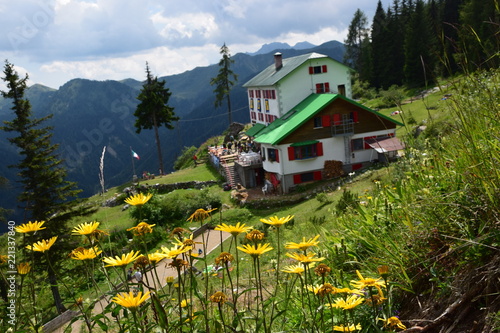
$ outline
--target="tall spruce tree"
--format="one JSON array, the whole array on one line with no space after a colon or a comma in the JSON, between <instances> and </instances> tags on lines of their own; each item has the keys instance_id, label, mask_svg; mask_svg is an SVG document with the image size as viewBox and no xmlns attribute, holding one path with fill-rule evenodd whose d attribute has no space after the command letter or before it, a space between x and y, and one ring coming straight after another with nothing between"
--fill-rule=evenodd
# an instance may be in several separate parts
<instances>
[{"instance_id":1,"label":"tall spruce tree","mask_svg":"<svg viewBox=\"0 0 500 333\"><path fill-rule=\"evenodd\" d=\"M383 85L384 77L386 74L386 60L389 55L387 52L389 48L390 39L387 28L387 17L380 0L378 2L376 11L373 19L371 33L371 57L372 69L370 79L372 86L379 88Z\"/></svg>"},{"instance_id":2,"label":"tall spruce tree","mask_svg":"<svg viewBox=\"0 0 500 333\"><path fill-rule=\"evenodd\" d=\"M146 64L146 80L137 98L140 102L134 114L136 118L135 125L137 134L144 129L154 129L156 143L159 162L159 171L161 175L165 171L163 162L160 138L158 128L164 126L173 130L172 122L177 121L179 118L175 116L174 108L167 104L172 93L165 86L166 82L164 80L160 81L157 77L153 77L147 62Z\"/></svg>"},{"instance_id":3,"label":"tall spruce tree","mask_svg":"<svg viewBox=\"0 0 500 333\"><path fill-rule=\"evenodd\" d=\"M224 43L220 50L222 57L219 62L219 70L218 75L211 80L210 84L215 86L214 93L216 94L216 98L214 103L215 107L220 107L225 99L228 111L228 116L229 126L232 122L232 115L230 93L231 89L235 84L237 80L237 76L230 68L234 61L231 57L229 50L225 43Z\"/></svg>"},{"instance_id":4,"label":"tall spruce tree","mask_svg":"<svg viewBox=\"0 0 500 333\"><path fill-rule=\"evenodd\" d=\"M7 132L18 134L14 137L8 138L9 142L17 147L20 155L20 160L16 165L10 166L19 169L18 175L22 190L18 198L19 203L24 206L26 219L41 221L45 221L46 229L37 232L37 237L44 239L58 235L58 240L51 249L51 265L44 262L43 256L37 258L36 262L46 269L56 309L61 314L65 309L59 290L55 269L60 262L58 253L66 252L64 237L70 233L66 223L73 215L77 214L76 205L77 201L68 201L77 197L76 183L66 181L66 171L56 153L57 145L51 143L52 127L43 127L42 125L51 115L41 118L33 118L30 103L24 96L27 86L28 74L23 78L19 77L12 64L7 61L5 63L3 80L7 85L8 90L0 92L4 98L12 100L13 120L5 121L1 129Z\"/></svg>"},{"instance_id":5,"label":"tall spruce tree","mask_svg":"<svg viewBox=\"0 0 500 333\"><path fill-rule=\"evenodd\" d=\"M363 12L359 9L357 9L351 22L348 29L348 35L344 42L346 50L344 57L344 63L358 71L360 79L365 80L369 79L369 73L363 71L370 67L366 62L365 54L367 50L366 47L369 47L368 38L367 18Z\"/></svg>"}]
</instances>

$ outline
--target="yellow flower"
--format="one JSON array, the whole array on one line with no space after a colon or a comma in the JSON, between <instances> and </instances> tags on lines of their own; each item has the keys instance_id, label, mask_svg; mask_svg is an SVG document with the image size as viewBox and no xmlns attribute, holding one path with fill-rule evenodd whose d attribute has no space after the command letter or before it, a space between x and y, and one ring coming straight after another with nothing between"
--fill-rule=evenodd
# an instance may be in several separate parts
<instances>
[{"instance_id":1,"label":"yellow flower","mask_svg":"<svg viewBox=\"0 0 500 333\"><path fill-rule=\"evenodd\" d=\"M29 221L30 222L21 225L17 227L15 227L15 230L20 233L26 233L35 232L44 229L46 229L46 227L42 227L42 225L46 222L44 221L37 221L33 222Z\"/></svg>"},{"instance_id":2,"label":"yellow flower","mask_svg":"<svg viewBox=\"0 0 500 333\"><path fill-rule=\"evenodd\" d=\"M55 242L58 236L55 236L47 240L42 240L38 242L34 243L31 247L30 245L26 246L27 249L40 252L44 252L50 249L50 248Z\"/></svg>"},{"instance_id":3,"label":"yellow flower","mask_svg":"<svg viewBox=\"0 0 500 333\"><path fill-rule=\"evenodd\" d=\"M380 265L382 266L378 266L378 272L385 280L389 274L389 267L386 265Z\"/></svg>"},{"instance_id":4,"label":"yellow flower","mask_svg":"<svg viewBox=\"0 0 500 333\"><path fill-rule=\"evenodd\" d=\"M171 286L175 280L176 279L172 276L167 276L166 279L167 284Z\"/></svg>"},{"instance_id":5,"label":"yellow flower","mask_svg":"<svg viewBox=\"0 0 500 333\"><path fill-rule=\"evenodd\" d=\"M226 265L230 262L234 261L234 259L233 255L227 252L222 252L215 260L215 264L217 265L221 264L222 265Z\"/></svg>"},{"instance_id":6,"label":"yellow flower","mask_svg":"<svg viewBox=\"0 0 500 333\"><path fill-rule=\"evenodd\" d=\"M210 212L211 212L217 209L218 208L207 210L200 208L201 209L197 209L187 220L189 222L197 221L199 222L203 222L206 218L210 217Z\"/></svg>"},{"instance_id":7,"label":"yellow flower","mask_svg":"<svg viewBox=\"0 0 500 333\"><path fill-rule=\"evenodd\" d=\"M264 239L265 235L264 233L258 230L254 229L247 233L248 234L244 237L248 240L255 242L261 241Z\"/></svg>"},{"instance_id":8,"label":"yellow flower","mask_svg":"<svg viewBox=\"0 0 500 333\"><path fill-rule=\"evenodd\" d=\"M321 289L322 285L306 285L306 289L314 293L314 294L318 294L319 290Z\"/></svg>"},{"instance_id":9,"label":"yellow flower","mask_svg":"<svg viewBox=\"0 0 500 333\"><path fill-rule=\"evenodd\" d=\"M139 251L138 251L134 253L134 251L132 251L127 254L122 254L121 257L117 256L113 257L107 257L103 258L103 261L109 265L104 266L106 267L113 266L123 266L128 264L136 260L140 255Z\"/></svg>"},{"instance_id":10,"label":"yellow flower","mask_svg":"<svg viewBox=\"0 0 500 333\"><path fill-rule=\"evenodd\" d=\"M141 193L136 193L138 194L129 197L124 200L127 204L134 206L141 206L148 202L151 198L154 195L150 193L146 195L145 195Z\"/></svg>"},{"instance_id":11,"label":"yellow flower","mask_svg":"<svg viewBox=\"0 0 500 333\"><path fill-rule=\"evenodd\" d=\"M191 232L191 235L189 237L185 238L181 241L179 238L174 238L175 240L175 242L171 243L182 248L184 248L188 247L191 249L195 248L196 244L204 244L201 242L197 242L193 240L194 235Z\"/></svg>"},{"instance_id":12,"label":"yellow flower","mask_svg":"<svg viewBox=\"0 0 500 333\"><path fill-rule=\"evenodd\" d=\"M182 307L180 308L184 308L188 306L189 302L189 300L185 299L184 298L181 302L180 306Z\"/></svg>"},{"instance_id":13,"label":"yellow flower","mask_svg":"<svg viewBox=\"0 0 500 333\"><path fill-rule=\"evenodd\" d=\"M284 267L282 270L283 272L293 274L297 274L301 275L305 270L305 269L304 265L291 265ZM310 268L314 267L315 263L311 263L307 266Z\"/></svg>"},{"instance_id":14,"label":"yellow flower","mask_svg":"<svg viewBox=\"0 0 500 333\"><path fill-rule=\"evenodd\" d=\"M100 250L96 247L89 248L91 249L80 248L73 250L70 255L71 258L77 260L82 260L93 259L97 257L101 252L102 254L102 250Z\"/></svg>"},{"instance_id":15,"label":"yellow flower","mask_svg":"<svg viewBox=\"0 0 500 333\"><path fill-rule=\"evenodd\" d=\"M226 225L228 224L223 223L220 225L216 226L214 230L218 231L222 231L227 232L232 234L230 235L236 236L244 232L249 232L252 228L253 227L248 227L244 224L241 224L239 221L235 226L231 225Z\"/></svg>"},{"instance_id":16,"label":"yellow flower","mask_svg":"<svg viewBox=\"0 0 500 333\"><path fill-rule=\"evenodd\" d=\"M152 233L152 227L156 226L154 225L156 224L149 224L145 222L140 222L137 226L127 229L127 231L133 231L134 235L139 236L141 236L147 233Z\"/></svg>"},{"instance_id":17,"label":"yellow flower","mask_svg":"<svg viewBox=\"0 0 500 333\"><path fill-rule=\"evenodd\" d=\"M85 238L84 242L87 243L89 240L92 245L95 241L98 241L105 236L109 235L109 233L105 231L97 229L88 235L86 236L89 238Z\"/></svg>"},{"instance_id":18,"label":"yellow flower","mask_svg":"<svg viewBox=\"0 0 500 333\"><path fill-rule=\"evenodd\" d=\"M183 253L185 253L191 250L193 248L189 247L181 247L177 245L173 246L175 247L169 248L168 248L164 246L161 247L162 252L164 253L166 258L171 259L175 258L179 255Z\"/></svg>"},{"instance_id":19,"label":"yellow flower","mask_svg":"<svg viewBox=\"0 0 500 333\"><path fill-rule=\"evenodd\" d=\"M305 237L304 236L302 242L299 243L289 242L285 244L285 248L290 249L295 249L303 251L305 251L310 247L316 246L320 243L317 239L321 236L319 235L316 236L306 241Z\"/></svg>"},{"instance_id":20,"label":"yellow flower","mask_svg":"<svg viewBox=\"0 0 500 333\"><path fill-rule=\"evenodd\" d=\"M296 253L286 253L287 256L298 261L302 263L306 263L317 262L324 260L326 258L320 257L322 258L315 258L315 256L316 254L311 252L311 253L306 254Z\"/></svg>"},{"instance_id":21,"label":"yellow flower","mask_svg":"<svg viewBox=\"0 0 500 333\"><path fill-rule=\"evenodd\" d=\"M210 298L211 302L220 304L224 304L226 302L227 298L227 297L224 293L219 291L210 296Z\"/></svg>"},{"instance_id":22,"label":"yellow flower","mask_svg":"<svg viewBox=\"0 0 500 333\"><path fill-rule=\"evenodd\" d=\"M23 275L25 275L29 273L31 269L31 267L29 263L21 263L17 265L17 268L18 274Z\"/></svg>"},{"instance_id":23,"label":"yellow flower","mask_svg":"<svg viewBox=\"0 0 500 333\"><path fill-rule=\"evenodd\" d=\"M345 325L334 326L333 329L335 331L346 332L350 332L358 330L361 330L362 328L360 324L356 324L358 325L343 326Z\"/></svg>"},{"instance_id":24,"label":"yellow flower","mask_svg":"<svg viewBox=\"0 0 500 333\"><path fill-rule=\"evenodd\" d=\"M8 259L8 256L6 255L0 255L0 265L2 265L6 263L7 263Z\"/></svg>"},{"instance_id":25,"label":"yellow flower","mask_svg":"<svg viewBox=\"0 0 500 333\"><path fill-rule=\"evenodd\" d=\"M363 289L367 287L374 287L378 289L380 292L381 288L379 287L384 286L384 284L383 280L379 279L369 278L364 278L358 270L356 270L356 272L359 278L359 281L355 281L353 280L350 282L352 286L356 288L357 289Z\"/></svg>"},{"instance_id":26,"label":"yellow flower","mask_svg":"<svg viewBox=\"0 0 500 333\"><path fill-rule=\"evenodd\" d=\"M89 235L93 233L97 228L99 226L100 222L94 221L92 222L88 222L82 223L73 229L72 232L76 234L85 235Z\"/></svg>"},{"instance_id":27,"label":"yellow flower","mask_svg":"<svg viewBox=\"0 0 500 333\"><path fill-rule=\"evenodd\" d=\"M149 261L155 263L162 260L163 259L167 257L168 256L164 254L159 252L154 252L156 253L152 253L148 254L148 257Z\"/></svg>"},{"instance_id":28,"label":"yellow flower","mask_svg":"<svg viewBox=\"0 0 500 333\"><path fill-rule=\"evenodd\" d=\"M400 320L400 319L394 316L387 319L388 320L380 319L380 318L378 319L384 321L384 327L395 328L404 329L402 330L406 329L406 327Z\"/></svg>"},{"instance_id":29,"label":"yellow flower","mask_svg":"<svg viewBox=\"0 0 500 333\"><path fill-rule=\"evenodd\" d=\"M323 277L327 275L331 272L331 268L328 265L324 264L320 264L316 267L315 272L315 274Z\"/></svg>"},{"instance_id":30,"label":"yellow flower","mask_svg":"<svg viewBox=\"0 0 500 333\"><path fill-rule=\"evenodd\" d=\"M132 291L128 293L124 293L116 295L112 300L114 302L133 311L137 309L141 304L149 298L150 293L149 291L142 295L142 292L139 291L136 296Z\"/></svg>"},{"instance_id":31,"label":"yellow flower","mask_svg":"<svg viewBox=\"0 0 500 333\"><path fill-rule=\"evenodd\" d=\"M346 310L350 310L356 307L364 302L364 299L355 295L351 295L346 298L347 299L341 298L337 298L334 302L333 304L329 304L326 306L329 306Z\"/></svg>"},{"instance_id":32,"label":"yellow flower","mask_svg":"<svg viewBox=\"0 0 500 333\"><path fill-rule=\"evenodd\" d=\"M288 222L294 218L294 216L292 215L288 215L287 217L283 217L279 218L277 216L271 217L268 219L260 219L260 221L266 224L273 225L271 226L279 227L284 224Z\"/></svg>"},{"instance_id":33,"label":"yellow flower","mask_svg":"<svg viewBox=\"0 0 500 333\"><path fill-rule=\"evenodd\" d=\"M270 247L270 245L271 244L267 243L263 245L262 244L252 245L246 244L241 246L236 248L252 256L254 259L259 257L263 254L272 250L274 248Z\"/></svg>"}]
</instances>

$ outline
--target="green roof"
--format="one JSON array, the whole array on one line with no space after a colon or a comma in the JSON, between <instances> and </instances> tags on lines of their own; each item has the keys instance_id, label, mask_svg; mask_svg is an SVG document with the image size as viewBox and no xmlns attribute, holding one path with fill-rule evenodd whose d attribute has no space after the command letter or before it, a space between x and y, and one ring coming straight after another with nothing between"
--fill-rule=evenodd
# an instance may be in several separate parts
<instances>
[{"instance_id":1,"label":"green roof","mask_svg":"<svg viewBox=\"0 0 500 333\"><path fill-rule=\"evenodd\" d=\"M277 144L297 129L303 124L314 116L333 101L339 98L365 110L375 114L380 117L390 121L400 126L403 126L403 124L375 111L344 96L339 94L311 94L305 99L280 118L271 123L269 126L259 131L255 138L256 142L273 145Z\"/></svg>"},{"instance_id":2,"label":"green roof","mask_svg":"<svg viewBox=\"0 0 500 333\"><path fill-rule=\"evenodd\" d=\"M245 132L246 135L251 137L255 137L257 133L258 133L267 126L263 125L265 124L258 123L257 124L253 124L255 125L249 129Z\"/></svg>"}]
</instances>

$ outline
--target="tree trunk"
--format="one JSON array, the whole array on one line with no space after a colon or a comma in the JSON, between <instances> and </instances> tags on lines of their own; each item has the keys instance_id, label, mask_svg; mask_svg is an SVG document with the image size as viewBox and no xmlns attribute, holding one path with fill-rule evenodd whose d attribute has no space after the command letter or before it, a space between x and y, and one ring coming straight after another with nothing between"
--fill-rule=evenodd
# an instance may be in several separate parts
<instances>
[{"instance_id":1,"label":"tree trunk","mask_svg":"<svg viewBox=\"0 0 500 333\"><path fill-rule=\"evenodd\" d=\"M227 98L228 112L229 126L231 126L232 122L231 105L230 96L228 91Z\"/></svg>"},{"instance_id":2,"label":"tree trunk","mask_svg":"<svg viewBox=\"0 0 500 333\"><path fill-rule=\"evenodd\" d=\"M156 118L156 114L153 114L153 122L154 126L155 136L157 147L159 162L159 171L160 175L163 175L164 171L163 160L162 156L160 139L158 131L158 127Z\"/></svg>"},{"instance_id":3,"label":"tree trunk","mask_svg":"<svg viewBox=\"0 0 500 333\"><path fill-rule=\"evenodd\" d=\"M48 269L48 277L50 285L51 290L53 295L55 307L59 315L66 311L66 309L63 303L62 299L60 295L59 288L57 282L57 278L55 273L49 266Z\"/></svg>"}]
</instances>

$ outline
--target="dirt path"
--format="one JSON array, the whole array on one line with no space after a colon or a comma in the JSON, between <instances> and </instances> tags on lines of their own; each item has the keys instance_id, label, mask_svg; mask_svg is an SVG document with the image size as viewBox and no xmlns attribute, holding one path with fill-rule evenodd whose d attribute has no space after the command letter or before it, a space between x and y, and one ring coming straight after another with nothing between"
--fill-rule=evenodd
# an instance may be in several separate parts
<instances>
[{"instance_id":1,"label":"dirt path","mask_svg":"<svg viewBox=\"0 0 500 333\"><path fill-rule=\"evenodd\" d=\"M166 278L170 276L177 278L177 271L173 269L169 266L170 260L163 260L157 263L156 274L155 274L154 270L148 271L142 280L149 286L153 286L162 287L166 285ZM223 241L232 235L228 233L211 230L208 230L194 239L197 242L203 242L204 239L205 246L202 244L197 244L197 248L206 248L206 252L205 255L211 253L214 249L218 248L221 242L221 236ZM66 323L54 330L50 331L44 331L47 333L53 332L54 333L64 333L67 329L71 332L80 332L81 328L85 326L83 321L79 320L72 324L70 329L68 323ZM93 310L93 315L100 314L112 299L104 297L98 302Z\"/></svg>"}]
</instances>

